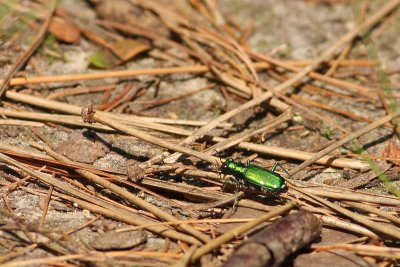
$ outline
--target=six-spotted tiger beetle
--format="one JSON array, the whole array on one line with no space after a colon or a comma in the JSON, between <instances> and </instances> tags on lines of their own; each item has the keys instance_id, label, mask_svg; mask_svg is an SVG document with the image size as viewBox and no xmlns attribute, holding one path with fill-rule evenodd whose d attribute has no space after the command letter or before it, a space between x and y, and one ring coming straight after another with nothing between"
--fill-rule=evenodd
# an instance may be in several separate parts
<instances>
[{"instance_id":1,"label":"six-spotted tiger beetle","mask_svg":"<svg viewBox=\"0 0 400 267\"><path fill-rule=\"evenodd\" d=\"M235 162L233 159L229 158L221 165L221 170L223 173L230 174L234 176L238 183L240 183L254 187L262 192L271 192L276 194L287 190L287 185L285 181L281 175L275 171L278 164L276 162L270 170L255 165L249 164L246 165L239 162Z\"/></svg>"}]
</instances>

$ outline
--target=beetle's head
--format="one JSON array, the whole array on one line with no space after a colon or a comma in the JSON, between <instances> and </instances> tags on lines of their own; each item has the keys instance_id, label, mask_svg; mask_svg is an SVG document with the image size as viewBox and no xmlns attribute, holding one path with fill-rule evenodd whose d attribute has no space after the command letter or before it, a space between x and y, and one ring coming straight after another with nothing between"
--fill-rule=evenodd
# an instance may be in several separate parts
<instances>
[{"instance_id":1,"label":"beetle's head","mask_svg":"<svg viewBox=\"0 0 400 267\"><path fill-rule=\"evenodd\" d=\"M224 162L223 162L220 168L222 172L225 172L229 170L229 165L233 160L230 158L229 158Z\"/></svg>"}]
</instances>

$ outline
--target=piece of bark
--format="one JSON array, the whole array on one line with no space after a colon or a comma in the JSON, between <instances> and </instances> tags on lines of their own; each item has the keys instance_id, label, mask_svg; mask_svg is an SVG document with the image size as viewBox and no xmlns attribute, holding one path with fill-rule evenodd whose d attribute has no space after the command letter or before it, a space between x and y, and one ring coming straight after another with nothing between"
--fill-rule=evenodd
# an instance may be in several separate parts
<instances>
[{"instance_id":1,"label":"piece of bark","mask_svg":"<svg viewBox=\"0 0 400 267\"><path fill-rule=\"evenodd\" d=\"M291 254L309 243L314 239L320 235L322 226L318 218L306 211L302 211L289 215L275 222L251 237L237 249L223 266L225 267L248 266L254 267L271 266L278 266L283 263L286 258Z\"/></svg>"}]
</instances>

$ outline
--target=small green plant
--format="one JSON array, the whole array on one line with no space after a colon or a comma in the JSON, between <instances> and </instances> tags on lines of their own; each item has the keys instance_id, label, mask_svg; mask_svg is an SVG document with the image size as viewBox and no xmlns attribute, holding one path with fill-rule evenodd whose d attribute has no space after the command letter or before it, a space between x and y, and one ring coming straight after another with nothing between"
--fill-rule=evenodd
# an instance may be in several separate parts
<instances>
[{"instance_id":1,"label":"small green plant","mask_svg":"<svg viewBox=\"0 0 400 267\"><path fill-rule=\"evenodd\" d=\"M388 190L394 195L398 197L400 197L400 192L393 183L384 173L378 165L369 155L360 144L356 141L354 141L349 147L349 149L358 154L362 157L365 162L367 162L371 169Z\"/></svg>"},{"instance_id":2,"label":"small green plant","mask_svg":"<svg viewBox=\"0 0 400 267\"><path fill-rule=\"evenodd\" d=\"M321 130L321 134L326 138L330 140L334 137L336 133L336 129L328 127L329 128L324 128Z\"/></svg>"},{"instance_id":3,"label":"small green plant","mask_svg":"<svg viewBox=\"0 0 400 267\"><path fill-rule=\"evenodd\" d=\"M369 32L362 35L362 39L364 44L367 49L370 59L379 63L374 66L375 72L382 88L384 98L380 100L384 106L388 106L391 112L397 112L400 108L392 89L390 82L388 78L381 65L381 62L378 55L377 49L375 45L372 40ZM400 198L400 191L396 187L390 180L381 170L378 165L368 154L358 142L353 142L350 149L361 156L369 165L372 171L377 175L379 179L386 187L391 193ZM353 13L355 18L357 22L361 22L361 16L360 7L361 1L357 0L353 0L352 4L353 8ZM400 139L400 133L399 129L400 121L398 118L392 121L394 127L394 131Z\"/></svg>"},{"instance_id":4,"label":"small green plant","mask_svg":"<svg viewBox=\"0 0 400 267\"><path fill-rule=\"evenodd\" d=\"M4 30L0 35L0 45L1 45L11 39L13 35L21 31L26 27L26 25L32 21L37 18L37 14L34 13L36 12L27 12L22 14L22 15L15 19L11 26ZM5 18L9 13L13 9L5 4L2 4L0 10L0 18L1 20Z\"/></svg>"}]
</instances>

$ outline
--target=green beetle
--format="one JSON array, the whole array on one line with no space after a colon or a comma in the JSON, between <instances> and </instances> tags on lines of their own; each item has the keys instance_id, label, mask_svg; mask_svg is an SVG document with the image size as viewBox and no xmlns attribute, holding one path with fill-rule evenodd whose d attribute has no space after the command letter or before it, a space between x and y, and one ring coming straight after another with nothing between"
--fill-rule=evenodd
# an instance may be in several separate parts
<instances>
[{"instance_id":1,"label":"green beetle","mask_svg":"<svg viewBox=\"0 0 400 267\"><path fill-rule=\"evenodd\" d=\"M247 165L237 162L230 158L228 158L221 166L221 170L223 173L232 174L236 179L240 183L249 185L254 187L263 192L267 191L274 193L279 193L287 190L287 185L285 181L282 176L275 171L277 163L273 166L271 170L266 169L258 166L249 164Z\"/></svg>"}]
</instances>

